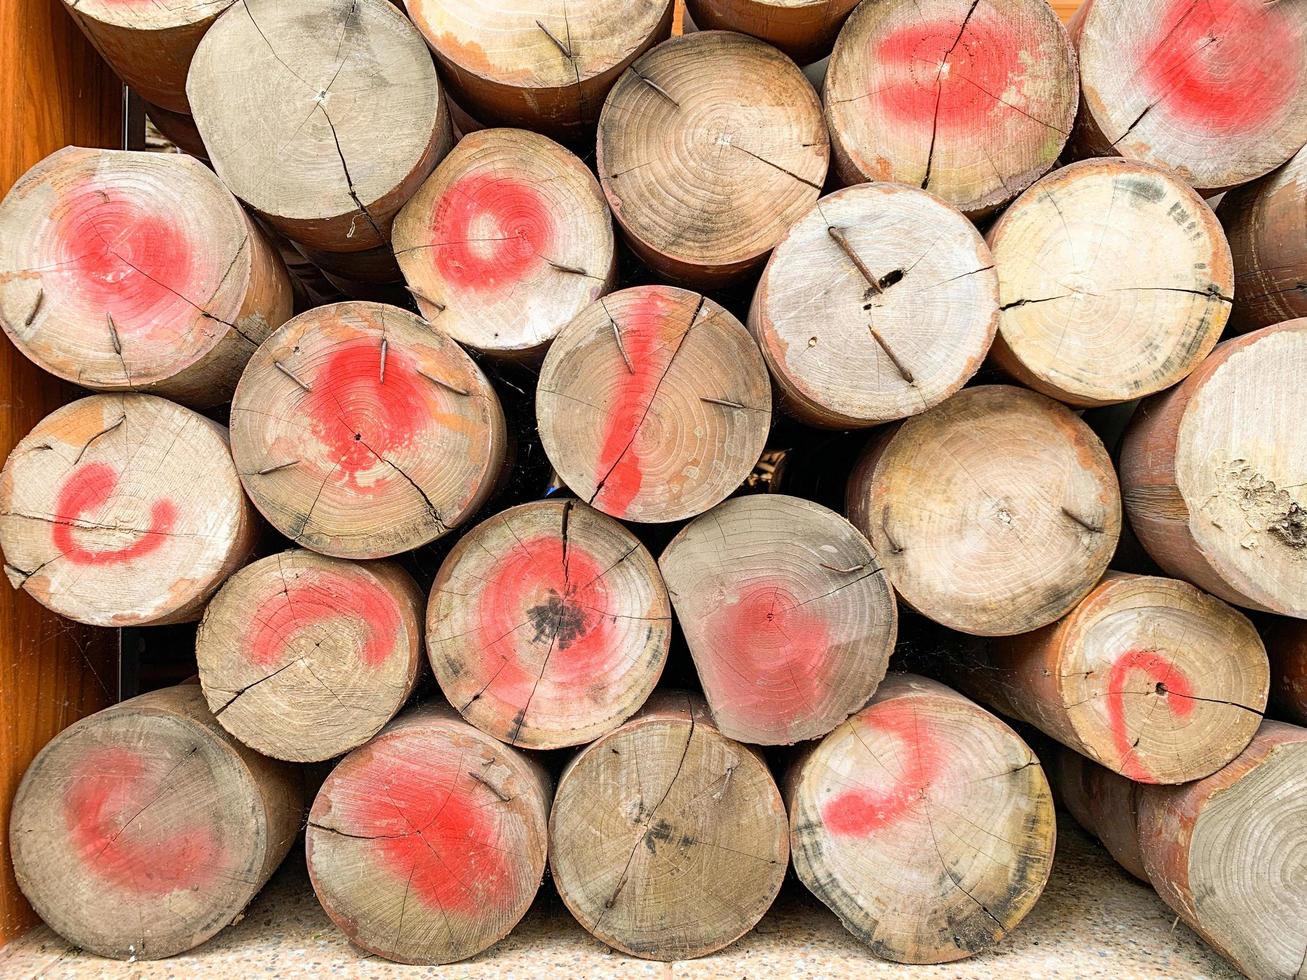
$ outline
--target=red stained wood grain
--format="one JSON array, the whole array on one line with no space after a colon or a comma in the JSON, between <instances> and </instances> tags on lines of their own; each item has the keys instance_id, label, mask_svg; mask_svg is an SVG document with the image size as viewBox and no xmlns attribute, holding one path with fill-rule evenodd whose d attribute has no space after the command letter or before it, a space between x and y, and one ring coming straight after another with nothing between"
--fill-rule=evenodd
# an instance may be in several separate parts
<instances>
[{"instance_id":1,"label":"red stained wood grain","mask_svg":"<svg viewBox=\"0 0 1307 980\"><path fill-rule=\"evenodd\" d=\"M510 176L479 173L469 175L450 188L442 198L432 220L433 261L449 285L473 292L494 292L513 286L542 260L542 252L548 251L554 236L553 219L540 192Z\"/></svg>"},{"instance_id":2,"label":"red stained wood grain","mask_svg":"<svg viewBox=\"0 0 1307 980\"><path fill-rule=\"evenodd\" d=\"M156 551L171 532L179 510L173 501L166 499L154 502L151 508L151 520L149 528L142 531L136 541L119 549L97 550L79 544L75 533L79 523L88 519L86 515L108 502L118 485L118 474L106 463L89 463L75 470L62 487L56 500L54 520L50 523L53 543L66 560L82 565L104 565L125 563Z\"/></svg>"},{"instance_id":3,"label":"red stained wood grain","mask_svg":"<svg viewBox=\"0 0 1307 980\"><path fill-rule=\"evenodd\" d=\"M1134 741L1128 728L1125 712L1125 688L1129 675L1136 671L1145 672L1157 685L1157 693L1165 699L1167 707L1177 716L1183 718L1193 710L1192 687L1189 681L1170 659L1161 654L1150 651L1131 650L1118 657L1110 671L1108 681L1107 712L1115 746L1122 759L1120 770L1127 778L1141 782L1156 782L1137 759L1134 752Z\"/></svg>"},{"instance_id":4,"label":"red stained wood grain","mask_svg":"<svg viewBox=\"0 0 1307 980\"><path fill-rule=\"evenodd\" d=\"M349 577L329 572L320 572L308 577L298 579L286 589L264 600L254 612L251 631L246 642L250 658L256 663L267 666L279 663L296 635L316 627L323 628L333 620L345 617L360 620L368 637L361 651L362 664L369 667L379 666L393 651L402 628L399 610L393 597L378 585L360 576Z\"/></svg>"}]
</instances>

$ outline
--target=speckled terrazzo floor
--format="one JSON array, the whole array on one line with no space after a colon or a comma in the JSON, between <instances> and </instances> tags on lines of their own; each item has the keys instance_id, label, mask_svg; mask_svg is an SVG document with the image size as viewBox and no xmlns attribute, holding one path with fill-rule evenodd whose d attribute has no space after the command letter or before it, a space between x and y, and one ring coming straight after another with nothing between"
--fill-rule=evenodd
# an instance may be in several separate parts
<instances>
[{"instance_id":1,"label":"speckled terrazzo floor","mask_svg":"<svg viewBox=\"0 0 1307 980\"><path fill-rule=\"evenodd\" d=\"M722 952L700 960L665 964L634 960L615 953L593 940L571 919L548 884L526 918L508 938L472 961L445 967L402 967L353 949L323 914L310 892L302 861L291 857L239 923L187 955L160 962L127 964L104 960L73 950L47 929L38 928L0 952L0 976L7 978L166 978L345 977L540 978L689 978L715 980L904 976L1021 980L1028 978L1235 978L1239 977L1167 909L1151 890L1124 873L1066 817L1060 815L1057 859L1047 891L1030 916L995 952L954 965L908 968L876 960L839 925L835 918L792 879L756 930Z\"/></svg>"}]
</instances>

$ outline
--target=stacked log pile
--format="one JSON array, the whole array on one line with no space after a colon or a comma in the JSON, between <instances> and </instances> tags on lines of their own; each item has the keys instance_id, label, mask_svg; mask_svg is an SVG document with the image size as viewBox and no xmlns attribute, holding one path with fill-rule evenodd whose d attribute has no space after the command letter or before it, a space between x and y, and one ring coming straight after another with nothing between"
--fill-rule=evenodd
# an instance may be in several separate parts
<instances>
[{"instance_id":1,"label":"stacked log pile","mask_svg":"<svg viewBox=\"0 0 1307 980\"><path fill-rule=\"evenodd\" d=\"M1298 975L1307 934L1307 509L1307 5L1294 1L1087 0L1068 32L1045 0L692 0L697 32L673 38L671 0L476 1L67 2L73 16L122 75L203 158L67 148L38 163L0 202L0 325L20 353L89 393L49 416L15 447L0 473L0 547L11 586L70 619L109 628L193 623L198 683L149 692L74 724L34 760L13 803L11 854L21 888L53 929L102 956L146 959L184 953L236 919L303 831L311 885L328 917L365 951L406 964L450 963L479 954L510 933L534 901L545 874L583 928L622 954L670 962L729 946L767 914L788 869L876 956L902 963L951 963L999 944L1037 904L1055 859L1054 796L1222 955L1254 979ZM1091 411L1107 406L1130 421L1117 446ZM1006 718L1061 743L1039 757ZM821 96L798 66L831 55ZM306 799L305 775L324 762L331 771Z\"/></svg>"}]
</instances>

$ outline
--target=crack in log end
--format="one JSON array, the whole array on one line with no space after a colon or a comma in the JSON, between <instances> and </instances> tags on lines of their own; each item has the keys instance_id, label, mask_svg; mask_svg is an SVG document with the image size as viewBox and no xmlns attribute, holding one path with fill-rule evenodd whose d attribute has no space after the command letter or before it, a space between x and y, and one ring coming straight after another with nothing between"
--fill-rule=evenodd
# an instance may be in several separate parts
<instances>
[{"instance_id":1,"label":"crack in log end","mask_svg":"<svg viewBox=\"0 0 1307 980\"><path fill-rule=\"evenodd\" d=\"M359 211L365 218L379 242L385 243L387 238L359 196L356 189L334 125L323 104L319 103L316 107L322 112L331 132L347 185L347 192ZM352 224L350 230L346 237L352 237L354 229Z\"/></svg>"}]
</instances>

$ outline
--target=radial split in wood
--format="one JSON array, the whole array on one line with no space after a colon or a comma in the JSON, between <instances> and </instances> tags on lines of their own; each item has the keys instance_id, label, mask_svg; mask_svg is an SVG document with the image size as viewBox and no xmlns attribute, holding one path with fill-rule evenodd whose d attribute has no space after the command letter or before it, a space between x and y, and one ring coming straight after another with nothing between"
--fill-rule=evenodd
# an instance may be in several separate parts
<instances>
[{"instance_id":1,"label":"radial split in wood","mask_svg":"<svg viewBox=\"0 0 1307 980\"><path fill-rule=\"evenodd\" d=\"M808 65L829 55L842 24L857 4L857 0L687 0L686 7L698 30L729 30L753 36L773 45L802 65Z\"/></svg>"}]
</instances>

